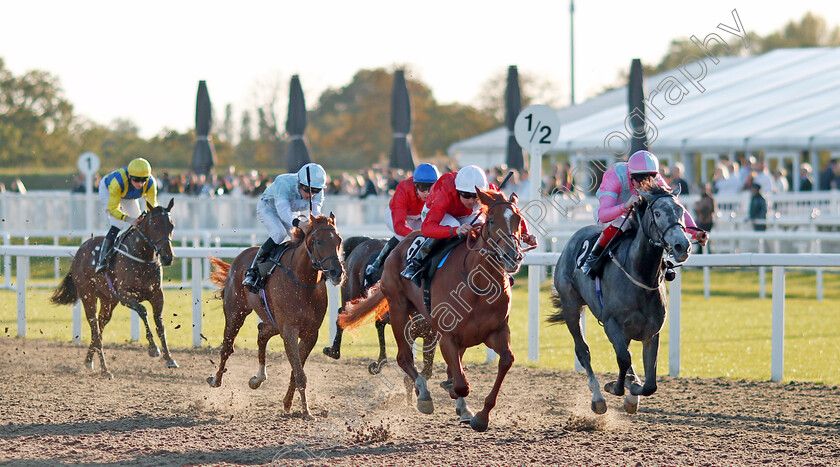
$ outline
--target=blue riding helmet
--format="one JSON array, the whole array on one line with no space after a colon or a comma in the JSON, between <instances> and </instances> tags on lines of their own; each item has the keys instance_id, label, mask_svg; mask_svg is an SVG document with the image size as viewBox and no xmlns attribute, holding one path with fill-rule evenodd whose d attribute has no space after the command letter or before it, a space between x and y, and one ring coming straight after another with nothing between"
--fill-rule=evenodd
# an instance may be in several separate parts
<instances>
[{"instance_id":1,"label":"blue riding helmet","mask_svg":"<svg viewBox=\"0 0 840 467\"><path fill-rule=\"evenodd\" d=\"M435 183L440 175L439 171L435 165L427 163L425 163L416 167L413 173L413 181L416 183Z\"/></svg>"}]
</instances>

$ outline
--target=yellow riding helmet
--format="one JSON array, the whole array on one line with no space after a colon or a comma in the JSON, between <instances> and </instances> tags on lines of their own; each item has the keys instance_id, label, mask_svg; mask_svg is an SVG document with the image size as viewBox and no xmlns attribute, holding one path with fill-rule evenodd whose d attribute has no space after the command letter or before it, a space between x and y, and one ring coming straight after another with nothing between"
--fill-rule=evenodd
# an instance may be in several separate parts
<instances>
[{"instance_id":1,"label":"yellow riding helmet","mask_svg":"<svg viewBox=\"0 0 840 467\"><path fill-rule=\"evenodd\" d=\"M146 178L150 176L151 172L151 168L150 164L146 159L142 158L134 158L129 164L127 168L128 175L133 177Z\"/></svg>"}]
</instances>

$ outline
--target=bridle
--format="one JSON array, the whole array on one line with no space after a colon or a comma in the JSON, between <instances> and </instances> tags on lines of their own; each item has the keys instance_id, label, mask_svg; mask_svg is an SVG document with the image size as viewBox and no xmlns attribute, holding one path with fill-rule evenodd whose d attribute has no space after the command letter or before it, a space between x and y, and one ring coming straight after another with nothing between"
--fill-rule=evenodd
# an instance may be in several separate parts
<instances>
[{"instance_id":1,"label":"bridle","mask_svg":"<svg viewBox=\"0 0 840 467\"><path fill-rule=\"evenodd\" d=\"M501 233L495 238L491 237L487 227L487 221L480 230L480 235L485 244L490 245L492 249L482 248L471 248L468 243L467 247L471 251L477 251L495 258L502 266L505 272L512 273L516 271L504 267L504 258L511 259L515 264L520 264L524 257L523 253L533 248L522 249L520 238L514 235L508 229L508 233ZM508 201L497 201L489 205L487 211L489 219L489 212L496 206L504 205L510 208L514 213L519 213L515 203ZM516 252L514 257L511 258L504 250L500 242L513 246Z\"/></svg>"},{"instance_id":2,"label":"bridle","mask_svg":"<svg viewBox=\"0 0 840 467\"><path fill-rule=\"evenodd\" d=\"M159 262L159 258L162 247L162 242L167 242L171 249L171 239L167 234L155 241L149 238L139 227L141 223L151 222L151 220L157 217L164 216L171 222L170 213L165 209L161 209L158 213L152 214L148 211L142 214L139 219L138 226L131 226L130 230L136 232L142 240L152 246L153 249L152 260L146 260L135 256L125 250L116 247L116 251L137 262L151 264Z\"/></svg>"},{"instance_id":3,"label":"bridle","mask_svg":"<svg viewBox=\"0 0 840 467\"><path fill-rule=\"evenodd\" d=\"M323 263L334 258L338 261L338 254L333 254L320 259L316 259L310 247L309 243L314 240L314 236L316 232L324 230L331 231L337 235L337 230L333 227L320 227L311 231L308 236L309 238L309 242L304 242L305 248L310 258L312 266L315 270L319 270L326 273L330 273L328 269Z\"/></svg>"},{"instance_id":4,"label":"bridle","mask_svg":"<svg viewBox=\"0 0 840 467\"><path fill-rule=\"evenodd\" d=\"M674 254L674 247L665 239L668 232L673 228L678 227L686 234L686 229L682 222L683 216L678 216L678 219L666 227L664 230L660 229L652 214L651 219L648 223L643 222L643 219L640 220L641 227L648 239L648 241L653 247L665 249L670 255ZM655 196L648 204L647 209L652 211L654 204L659 200L665 198L675 199L672 194L661 194ZM653 231L658 238L656 241L649 231L646 224L650 224Z\"/></svg>"}]
</instances>

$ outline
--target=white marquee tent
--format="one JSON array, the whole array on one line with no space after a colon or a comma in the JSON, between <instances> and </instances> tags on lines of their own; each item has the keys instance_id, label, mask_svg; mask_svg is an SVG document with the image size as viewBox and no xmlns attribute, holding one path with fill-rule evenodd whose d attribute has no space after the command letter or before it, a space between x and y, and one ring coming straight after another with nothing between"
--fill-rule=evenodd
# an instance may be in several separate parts
<instances>
[{"instance_id":1,"label":"white marquee tent","mask_svg":"<svg viewBox=\"0 0 840 467\"><path fill-rule=\"evenodd\" d=\"M805 152L815 170L819 169L816 150L840 151L840 48L800 48L775 50L762 55L745 57L719 57L716 63L708 58L702 62L696 61L670 71L646 78L647 116L651 150L667 161L681 160L686 164L687 178L693 178L694 159L698 154L702 159L700 179L708 180L709 170L722 154L732 155L737 151L763 151L766 159L796 168ZM603 93L578 105L557 110L562 125L559 139L550 154L568 154L573 162L592 157L607 160L627 150L621 135L630 136L624 122L628 115L627 90L623 87ZM487 166L503 163L507 133L504 127L451 145L448 152L462 164L472 163ZM796 189L798 177L793 177Z\"/></svg>"}]
</instances>

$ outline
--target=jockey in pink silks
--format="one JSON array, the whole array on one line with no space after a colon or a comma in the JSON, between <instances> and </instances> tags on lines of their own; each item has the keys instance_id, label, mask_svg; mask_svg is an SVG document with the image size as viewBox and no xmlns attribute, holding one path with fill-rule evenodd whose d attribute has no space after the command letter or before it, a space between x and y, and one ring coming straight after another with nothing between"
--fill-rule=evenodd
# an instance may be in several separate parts
<instances>
[{"instance_id":1,"label":"jockey in pink silks","mask_svg":"<svg viewBox=\"0 0 840 467\"><path fill-rule=\"evenodd\" d=\"M587 259L581 267L582 272L594 279L593 269L597 270L596 265L600 266L601 254L613 238L627 230L631 225L630 221L625 221L632 206L639 202L640 198L637 190L646 183L652 182L671 192L670 187L659 172L659 165L657 157L648 151L642 150L634 153L626 163L622 162L615 164L605 172L596 196L599 200L599 208L596 215L599 223L606 224L595 246ZM707 232L698 228L690 213L685 210L686 229L701 245L705 245L708 239ZM673 270L666 271L666 278L672 280L674 276Z\"/></svg>"}]
</instances>

